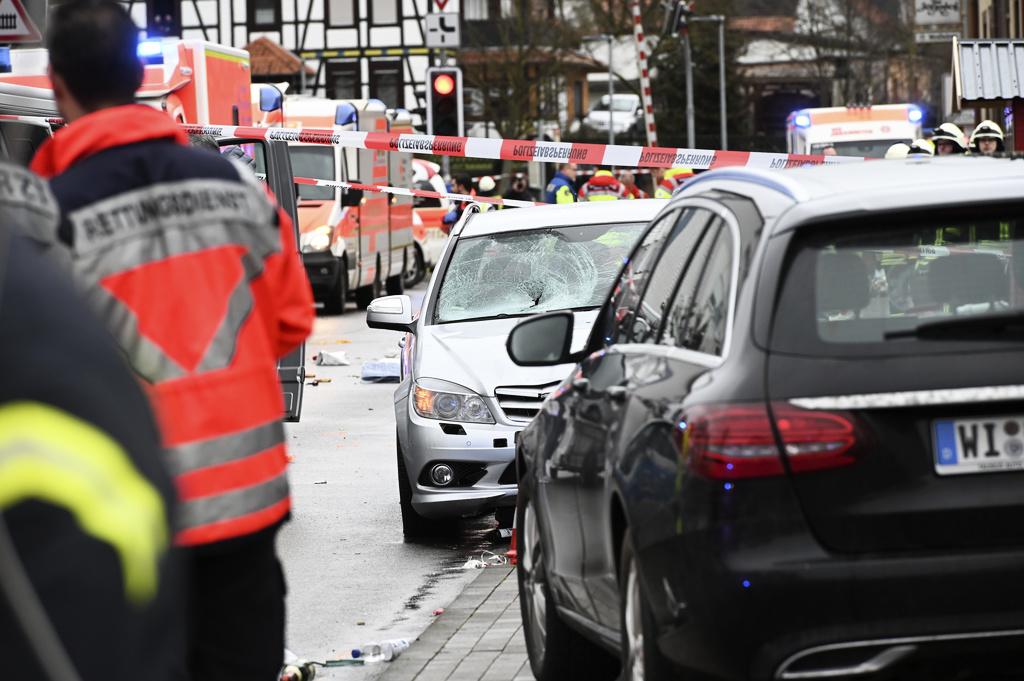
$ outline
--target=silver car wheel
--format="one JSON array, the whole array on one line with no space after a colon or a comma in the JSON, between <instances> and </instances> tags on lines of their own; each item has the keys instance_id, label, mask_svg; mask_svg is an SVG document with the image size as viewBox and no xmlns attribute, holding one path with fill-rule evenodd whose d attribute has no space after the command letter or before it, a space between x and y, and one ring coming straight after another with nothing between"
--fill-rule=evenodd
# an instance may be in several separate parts
<instances>
[{"instance_id":1,"label":"silver car wheel","mask_svg":"<svg viewBox=\"0 0 1024 681\"><path fill-rule=\"evenodd\" d=\"M624 619L628 659L626 660L627 678L633 681L643 681L645 668L644 661L644 637L642 619L642 606L640 589L635 560L630 560L627 579Z\"/></svg>"},{"instance_id":2,"label":"silver car wheel","mask_svg":"<svg viewBox=\"0 0 1024 681\"><path fill-rule=\"evenodd\" d=\"M529 634L533 643L533 650L543 659L546 652L546 610L547 606L543 567L543 557L536 517L532 503L527 500L524 514L521 541L521 552L519 557L523 572L523 589L530 620Z\"/></svg>"}]
</instances>

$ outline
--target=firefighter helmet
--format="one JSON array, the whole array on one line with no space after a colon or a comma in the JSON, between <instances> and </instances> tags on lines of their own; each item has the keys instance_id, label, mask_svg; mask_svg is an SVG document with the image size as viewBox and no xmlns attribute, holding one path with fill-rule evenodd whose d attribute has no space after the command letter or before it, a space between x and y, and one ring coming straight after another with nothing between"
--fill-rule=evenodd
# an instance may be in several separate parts
<instances>
[{"instance_id":1,"label":"firefighter helmet","mask_svg":"<svg viewBox=\"0 0 1024 681\"><path fill-rule=\"evenodd\" d=\"M904 143L895 143L888 148L884 157L886 159L899 159L906 158L910 151L910 146Z\"/></svg>"},{"instance_id":2,"label":"firefighter helmet","mask_svg":"<svg viewBox=\"0 0 1024 681\"><path fill-rule=\"evenodd\" d=\"M911 144L908 151L908 157L923 156L934 156L934 145L930 140L922 139L918 139Z\"/></svg>"},{"instance_id":3,"label":"firefighter helmet","mask_svg":"<svg viewBox=\"0 0 1024 681\"><path fill-rule=\"evenodd\" d=\"M937 147L940 142L948 142L952 144L955 149L954 153L966 153L967 147L964 134L960 128L952 123L943 123L934 130L932 136L931 140Z\"/></svg>"},{"instance_id":4,"label":"firefighter helmet","mask_svg":"<svg viewBox=\"0 0 1024 681\"><path fill-rule=\"evenodd\" d=\"M1005 140L1004 135L1000 127L994 122L990 120L985 120L976 126L970 137L970 148L972 152L978 153L978 141L984 139L991 139L996 141L997 146L996 150L1001 153L1005 148Z\"/></svg>"}]
</instances>

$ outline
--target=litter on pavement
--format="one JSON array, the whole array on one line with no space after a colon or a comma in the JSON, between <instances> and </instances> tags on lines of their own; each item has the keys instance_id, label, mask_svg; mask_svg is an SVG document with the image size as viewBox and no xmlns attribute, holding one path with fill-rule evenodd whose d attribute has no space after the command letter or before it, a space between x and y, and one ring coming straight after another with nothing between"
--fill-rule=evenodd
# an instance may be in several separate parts
<instances>
[{"instance_id":1,"label":"litter on pavement","mask_svg":"<svg viewBox=\"0 0 1024 681\"><path fill-rule=\"evenodd\" d=\"M462 567L463 570L476 569L480 569L488 567L494 567L508 564L508 559L504 556L493 553L489 551L483 551L478 558L470 558Z\"/></svg>"},{"instance_id":2,"label":"litter on pavement","mask_svg":"<svg viewBox=\"0 0 1024 681\"><path fill-rule=\"evenodd\" d=\"M389 359L385 358L373 361L365 362L362 366L361 377L363 381L379 383L384 382L400 382L400 365L397 359Z\"/></svg>"},{"instance_id":3,"label":"litter on pavement","mask_svg":"<svg viewBox=\"0 0 1024 681\"><path fill-rule=\"evenodd\" d=\"M322 350L314 355L315 364L322 366L349 366L351 363L345 351L336 351L334 352Z\"/></svg>"}]
</instances>

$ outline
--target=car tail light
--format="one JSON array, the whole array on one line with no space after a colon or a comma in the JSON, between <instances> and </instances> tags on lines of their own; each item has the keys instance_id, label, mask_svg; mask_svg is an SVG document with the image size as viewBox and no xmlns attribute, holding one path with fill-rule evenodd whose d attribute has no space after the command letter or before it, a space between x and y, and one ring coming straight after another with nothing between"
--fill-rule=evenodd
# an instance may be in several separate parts
<instances>
[{"instance_id":1,"label":"car tail light","mask_svg":"<svg viewBox=\"0 0 1024 681\"><path fill-rule=\"evenodd\" d=\"M794 474L837 467L853 463L852 450L857 440L855 426L850 417L841 413L798 409L786 403L773 403L771 416L764 404L738 404L704 405L689 408L677 427L680 443L680 454L692 470L705 477L724 480L782 475L785 471L772 425L773 418L784 446L790 469Z\"/></svg>"}]
</instances>

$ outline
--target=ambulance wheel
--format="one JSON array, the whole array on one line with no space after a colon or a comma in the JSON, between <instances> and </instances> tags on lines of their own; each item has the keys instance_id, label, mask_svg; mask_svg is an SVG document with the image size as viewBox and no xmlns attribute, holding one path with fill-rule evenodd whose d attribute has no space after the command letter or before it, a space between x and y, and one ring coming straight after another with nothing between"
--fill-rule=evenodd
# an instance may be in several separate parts
<instances>
[{"instance_id":1,"label":"ambulance wheel","mask_svg":"<svg viewBox=\"0 0 1024 681\"><path fill-rule=\"evenodd\" d=\"M372 285L357 288L355 294L357 307L360 311L367 309L372 301L381 296L382 288L378 272Z\"/></svg>"},{"instance_id":2,"label":"ambulance wheel","mask_svg":"<svg viewBox=\"0 0 1024 681\"><path fill-rule=\"evenodd\" d=\"M402 274L387 278L385 285L386 295L400 295L404 293L404 279Z\"/></svg>"},{"instance_id":3,"label":"ambulance wheel","mask_svg":"<svg viewBox=\"0 0 1024 681\"><path fill-rule=\"evenodd\" d=\"M338 280L335 284L328 292L324 300L324 309L325 313L335 315L344 315L348 293L348 281L347 270L344 259L341 263L342 265Z\"/></svg>"},{"instance_id":4,"label":"ambulance wheel","mask_svg":"<svg viewBox=\"0 0 1024 681\"><path fill-rule=\"evenodd\" d=\"M426 273L423 253L421 247L418 243L414 243L412 263L405 269L405 279L404 284L406 289L413 287L422 281Z\"/></svg>"}]
</instances>

